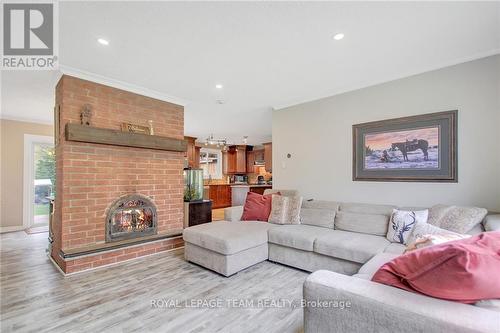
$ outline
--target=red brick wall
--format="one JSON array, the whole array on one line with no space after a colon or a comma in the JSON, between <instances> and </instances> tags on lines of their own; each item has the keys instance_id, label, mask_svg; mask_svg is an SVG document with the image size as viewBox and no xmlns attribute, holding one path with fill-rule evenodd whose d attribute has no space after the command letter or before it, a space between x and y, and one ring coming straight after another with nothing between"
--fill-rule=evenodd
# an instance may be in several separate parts
<instances>
[{"instance_id":1,"label":"red brick wall","mask_svg":"<svg viewBox=\"0 0 500 333\"><path fill-rule=\"evenodd\" d=\"M59 108L59 143L56 147L56 165L57 189L54 233L53 258L65 271L65 264L58 255L59 249L70 250L91 246L105 242L105 217L107 207L122 195L136 193L149 196L157 207L159 234L182 230L183 220L183 179L182 172L185 153L65 141L64 136L65 123L80 123L80 113L84 104L91 104L93 113L92 125L99 128L120 129L121 123L125 122L147 126L149 120L153 120L154 134L183 140L183 107L181 106L65 75L61 79L56 88L56 109Z\"/></svg>"}]
</instances>

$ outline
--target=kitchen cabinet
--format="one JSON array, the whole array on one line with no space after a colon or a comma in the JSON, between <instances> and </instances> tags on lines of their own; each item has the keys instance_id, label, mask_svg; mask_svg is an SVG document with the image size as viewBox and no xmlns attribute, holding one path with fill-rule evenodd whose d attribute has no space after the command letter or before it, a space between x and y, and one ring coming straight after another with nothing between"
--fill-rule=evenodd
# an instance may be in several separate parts
<instances>
[{"instance_id":1,"label":"kitchen cabinet","mask_svg":"<svg viewBox=\"0 0 500 333\"><path fill-rule=\"evenodd\" d=\"M194 137L185 136L184 138L187 142L187 150L185 154L185 157L187 161L187 166L191 168L199 168L199 149L195 145L196 138Z\"/></svg>"},{"instance_id":2,"label":"kitchen cabinet","mask_svg":"<svg viewBox=\"0 0 500 333\"><path fill-rule=\"evenodd\" d=\"M223 155L223 172L226 174L247 174L247 163L246 159L247 145L238 145L236 146L229 146L227 151Z\"/></svg>"},{"instance_id":3,"label":"kitchen cabinet","mask_svg":"<svg viewBox=\"0 0 500 333\"><path fill-rule=\"evenodd\" d=\"M210 185L209 193L209 197L212 202L212 208L225 208L231 206L231 189L230 185L226 184L220 185Z\"/></svg>"},{"instance_id":4,"label":"kitchen cabinet","mask_svg":"<svg viewBox=\"0 0 500 333\"><path fill-rule=\"evenodd\" d=\"M246 173L254 173L255 171L255 166L254 168L255 160L255 152L253 151L247 151L246 154L246 162L247 164L246 169Z\"/></svg>"},{"instance_id":5,"label":"kitchen cabinet","mask_svg":"<svg viewBox=\"0 0 500 333\"><path fill-rule=\"evenodd\" d=\"M223 152L223 173L226 174L234 174L236 171L236 152L232 150L228 150L228 151Z\"/></svg>"},{"instance_id":6,"label":"kitchen cabinet","mask_svg":"<svg viewBox=\"0 0 500 333\"><path fill-rule=\"evenodd\" d=\"M272 142L268 143L264 143L264 154L265 166L265 170L268 172L272 172Z\"/></svg>"},{"instance_id":7,"label":"kitchen cabinet","mask_svg":"<svg viewBox=\"0 0 500 333\"><path fill-rule=\"evenodd\" d=\"M254 154L255 162L260 163L264 163L265 159L265 150L263 149L257 149L259 150L254 150Z\"/></svg>"}]
</instances>

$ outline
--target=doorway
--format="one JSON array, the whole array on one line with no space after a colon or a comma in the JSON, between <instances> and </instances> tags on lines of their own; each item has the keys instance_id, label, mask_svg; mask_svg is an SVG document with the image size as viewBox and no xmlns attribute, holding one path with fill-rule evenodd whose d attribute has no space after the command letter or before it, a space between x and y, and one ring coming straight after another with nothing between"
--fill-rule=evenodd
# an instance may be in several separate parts
<instances>
[{"instance_id":1,"label":"doorway","mask_svg":"<svg viewBox=\"0 0 500 333\"><path fill-rule=\"evenodd\" d=\"M24 205L23 222L24 228L37 227L48 227L50 212L50 200L55 194L55 157L53 137L45 136L28 135L26 134L24 138Z\"/></svg>"}]
</instances>

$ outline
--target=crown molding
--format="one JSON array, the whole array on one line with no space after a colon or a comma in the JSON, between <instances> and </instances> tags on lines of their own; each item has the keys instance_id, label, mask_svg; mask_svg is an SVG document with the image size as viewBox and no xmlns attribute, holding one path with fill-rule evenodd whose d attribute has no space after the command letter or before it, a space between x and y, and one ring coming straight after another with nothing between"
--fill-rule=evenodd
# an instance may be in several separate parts
<instances>
[{"instance_id":1,"label":"crown molding","mask_svg":"<svg viewBox=\"0 0 500 333\"><path fill-rule=\"evenodd\" d=\"M22 122L36 124L53 126L53 120L41 119L24 117L16 116L1 114L0 116L0 120L4 120Z\"/></svg>"},{"instance_id":2,"label":"crown molding","mask_svg":"<svg viewBox=\"0 0 500 333\"><path fill-rule=\"evenodd\" d=\"M175 96L165 94L161 92L126 82L107 77L94 73L82 70L68 66L60 64L59 69L63 74L94 82L135 93L167 102L183 106L189 105L189 101Z\"/></svg>"},{"instance_id":3,"label":"crown molding","mask_svg":"<svg viewBox=\"0 0 500 333\"><path fill-rule=\"evenodd\" d=\"M354 91L390 82L433 71L438 70L468 62L500 54L500 47L489 51L478 53L472 56L464 57L435 66L421 70L414 71L392 77L383 81L363 82L354 86L341 88L330 93L324 94L318 96L276 105L272 106L272 110L275 111L298 105L319 100Z\"/></svg>"}]
</instances>

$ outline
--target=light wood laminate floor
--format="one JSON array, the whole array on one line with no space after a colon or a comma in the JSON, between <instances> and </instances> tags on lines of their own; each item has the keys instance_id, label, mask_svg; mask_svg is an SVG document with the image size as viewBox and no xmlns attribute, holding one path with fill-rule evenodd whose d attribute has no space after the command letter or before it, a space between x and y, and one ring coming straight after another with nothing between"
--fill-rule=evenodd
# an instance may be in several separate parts
<instances>
[{"instance_id":1,"label":"light wood laminate floor","mask_svg":"<svg viewBox=\"0 0 500 333\"><path fill-rule=\"evenodd\" d=\"M159 254L101 269L66 277L60 274L45 255L47 233L27 235L24 231L1 235L1 271L0 276L1 308L1 332L210 332L302 332L303 310L294 306L274 307L280 299L301 301L302 284L308 273L265 261L227 279L222 276L183 260L183 249ZM224 306L220 308L187 308L185 302L195 302L199 299L219 300ZM255 306L251 308L237 307L244 303L227 306L228 300L254 302ZM170 307L155 308L152 304L155 300L160 305L167 301ZM176 301L178 308L171 308Z\"/></svg>"}]
</instances>

